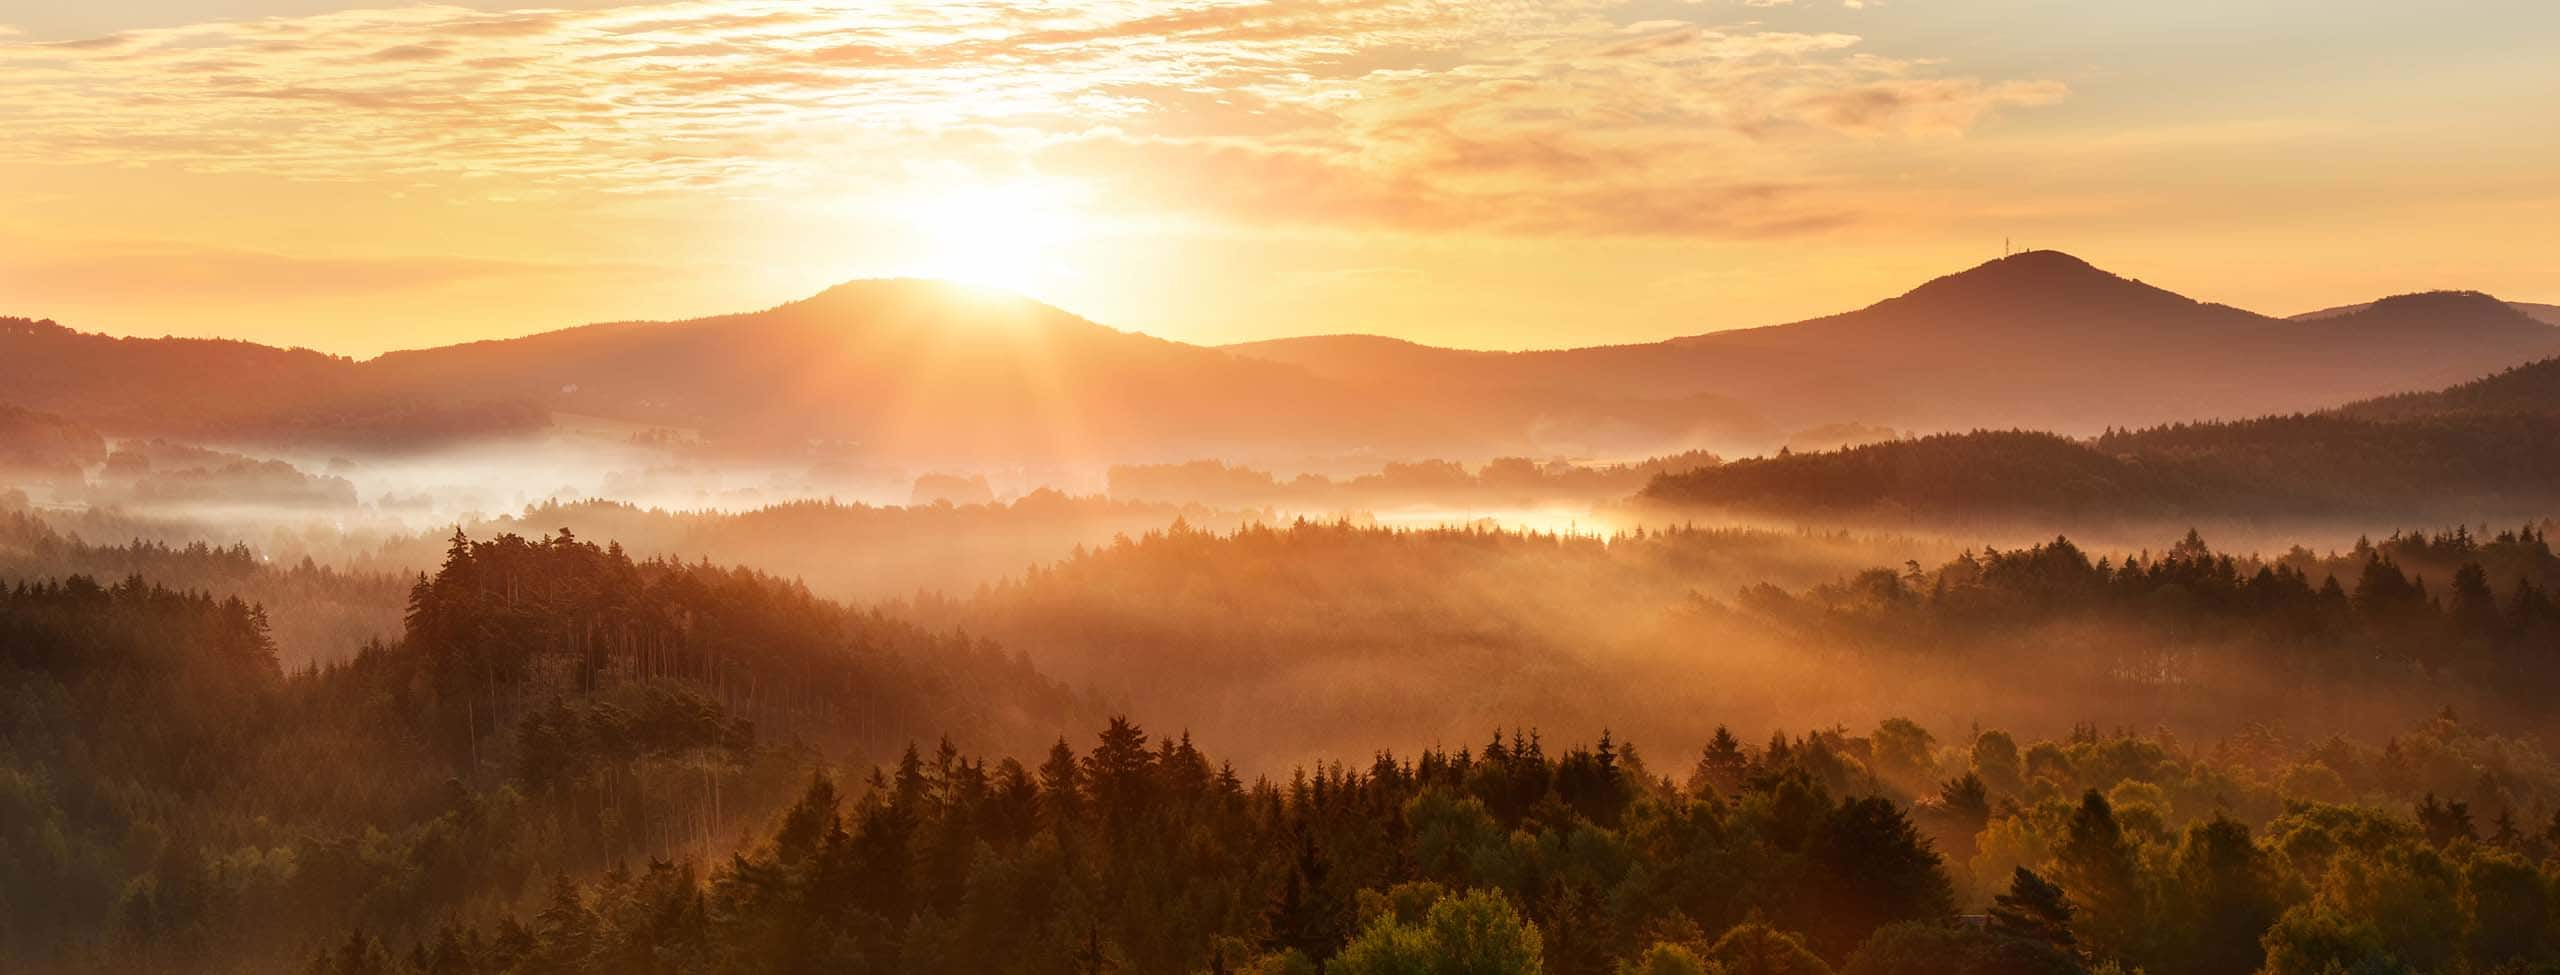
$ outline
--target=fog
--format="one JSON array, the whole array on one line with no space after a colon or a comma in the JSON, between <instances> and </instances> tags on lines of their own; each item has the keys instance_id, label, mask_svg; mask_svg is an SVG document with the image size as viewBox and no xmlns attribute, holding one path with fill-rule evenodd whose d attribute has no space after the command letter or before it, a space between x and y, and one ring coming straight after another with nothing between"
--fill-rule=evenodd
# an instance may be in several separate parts
<instances>
[{"instance_id":1,"label":"fog","mask_svg":"<svg viewBox=\"0 0 2560 975\"><path fill-rule=\"evenodd\" d=\"M2213 738L2265 723L2314 736L2411 722L2450 706L2517 730L2542 730L2540 712L2499 694L2480 671L2424 657L2417 636L2334 633L2397 668L2365 673L2306 661L2299 636L2270 638L2255 619L2196 622L2212 593L2133 598L2082 592L2069 603L1987 623L1937 608L1958 562L2070 538L2087 562L2155 564L2194 529L2244 577L2261 565L2296 565L2312 589L2334 577L2350 591L2372 542L2442 527L2320 519L1932 518L1903 514L1796 516L1668 505L1637 496L1657 476L1722 463L1708 454L1624 462L1323 458L1263 469L1217 462L982 470L857 462L837 447L786 458L725 456L678 431L570 421L537 436L362 458L124 439L77 479L21 484L5 503L25 520L6 568L17 577L146 571L156 556L127 542L178 546L159 571L178 582L266 597L282 661L296 667L347 660L366 640L399 641L406 580L438 571L454 538L569 535L647 557L741 567L795 581L824 600L986 640L1107 706L1184 730L1262 773L1383 747L1459 746L1498 726L1584 730L1606 725L1634 741L1698 742L1722 725L1757 733L1908 717L1939 727L1994 725L2053 735L2087 723ZM167 569L197 543L267 568ZM1878 606L1850 596L1881 572L1909 589L1910 606ZM2402 551L2417 580L2441 593L2459 564ZM2491 583L2502 595L2549 568L2519 562Z\"/></svg>"}]
</instances>

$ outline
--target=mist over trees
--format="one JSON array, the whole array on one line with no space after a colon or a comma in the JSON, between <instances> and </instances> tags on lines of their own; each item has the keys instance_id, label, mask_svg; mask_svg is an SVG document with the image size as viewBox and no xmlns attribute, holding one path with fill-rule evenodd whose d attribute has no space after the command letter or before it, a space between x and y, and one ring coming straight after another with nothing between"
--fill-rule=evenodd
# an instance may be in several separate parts
<instances>
[{"instance_id":1,"label":"mist over trees","mask_svg":"<svg viewBox=\"0 0 2560 975\"><path fill-rule=\"evenodd\" d=\"M1337 478L1310 472L1283 479L1266 471L1204 459L1175 464L1128 464L1111 466L1106 472L1108 493L1114 498L1341 511L1380 504L1435 507L1498 505L1530 506L1559 501L1618 501L1638 491L1653 477L1718 465L1722 460L1708 451L1689 451L1634 463L1593 465L1515 457L1497 457L1473 468L1455 461L1387 461L1376 473Z\"/></svg>"},{"instance_id":2,"label":"mist over trees","mask_svg":"<svg viewBox=\"0 0 2560 975\"><path fill-rule=\"evenodd\" d=\"M57 416L0 404L0 476L10 481L49 486L80 483L85 468L105 461L107 444L96 431Z\"/></svg>"},{"instance_id":3,"label":"mist over trees","mask_svg":"<svg viewBox=\"0 0 2560 975\"><path fill-rule=\"evenodd\" d=\"M0 930L8 957L73 963L104 950L107 968L143 962L187 968L270 952L352 922L385 931L512 898L534 870L588 872L630 857L713 856L734 828L823 754L884 756L924 729L945 729L979 747L1025 749L1101 711L993 647L848 611L752 571L641 560L567 537L457 539L443 569L411 581L402 639L368 644L348 662L287 673L278 665L261 606L161 587L135 576L110 585L79 575L13 586L0 596L0 647L5 647L7 821L13 916Z\"/></svg>"},{"instance_id":4,"label":"mist over trees","mask_svg":"<svg viewBox=\"0 0 2560 975\"><path fill-rule=\"evenodd\" d=\"M2109 430L2087 440L2022 430L1946 433L1810 453L1787 452L1656 477L1642 492L1646 501L1673 508L1710 508L1798 517L1832 517L1941 525L2034 524L2086 527L2200 518L2297 525L2375 516L2472 522L2546 516L2560 501L2560 461L2545 446L2560 442L2560 359L2544 359L2450 388L2360 401L2320 412Z\"/></svg>"}]
</instances>

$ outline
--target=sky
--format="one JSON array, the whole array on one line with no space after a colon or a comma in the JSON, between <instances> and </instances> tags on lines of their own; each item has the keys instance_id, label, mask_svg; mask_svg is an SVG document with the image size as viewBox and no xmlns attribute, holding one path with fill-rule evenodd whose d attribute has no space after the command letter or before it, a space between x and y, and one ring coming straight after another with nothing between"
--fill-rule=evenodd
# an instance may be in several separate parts
<instances>
[{"instance_id":1,"label":"sky","mask_svg":"<svg viewBox=\"0 0 2560 975\"><path fill-rule=\"evenodd\" d=\"M940 276L1022 291L1106 324L1203 344L1359 331L1477 349L1626 343L1800 319L1861 306L2017 247L2054 248L2195 297L2282 315L2427 288L2474 288L2518 300L2560 301L2560 5L2541 0L1219 0L1040 3L765 0L401 3L378 0L0 0L0 311L118 335L219 335L360 356L612 320L681 318L772 306L857 277Z\"/></svg>"}]
</instances>

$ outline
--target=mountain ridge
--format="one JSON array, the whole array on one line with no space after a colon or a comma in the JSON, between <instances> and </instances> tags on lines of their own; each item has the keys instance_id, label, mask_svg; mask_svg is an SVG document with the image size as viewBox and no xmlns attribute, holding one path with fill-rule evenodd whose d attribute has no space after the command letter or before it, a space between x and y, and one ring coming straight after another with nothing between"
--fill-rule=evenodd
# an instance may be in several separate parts
<instances>
[{"instance_id":1,"label":"mountain ridge","mask_svg":"<svg viewBox=\"0 0 2560 975\"><path fill-rule=\"evenodd\" d=\"M2029 251L1934 279L1904 293L1852 311L1789 323L1688 335L1653 343L1548 351L1434 356L1427 348L1397 348L1392 361L1358 355L1365 348L1348 340L1258 342L1239 351L1361 381L1426 383L1446 391L1567 387L1608 388L1654 397L1713 390L1752 404L1786 427L1854 421L1927 431L2029 425L2092 433L2107 427L2326 408L2341 402L2442 386L2560 350L2560 331L2519 327L2520 315L2466 304L2460 342L2444 342L2441 329L2406 335L2383 326L2403 323L2405 303L2385 304L2388 314L2351 320L2359 329L2327 331L2183 295L2107 271L2061 251ZM2090 400L2092 376L2126 382L2109 400ZM1427 374L1398 378L1396 367Z\"/></svg>"},{"instance_id":2,"label":"mountain ridge","mask_svg":"<svg viewBox=\"0 0 2560 975\"><path fill-rule=\"evenodd\" d=\"M1 330L0 385L13 400L120 431L238 439L344 429L339 441L415 419L444 438L485 420L515 432L549 411L692 429L779 449L825 441L888 453L988 458L1087 456L1120 460L1330 454L1631 456L1698 448L1747 453L1782 442L1790 430L1850 422L1921 431L2029 425L2067 432L2298 411L2443 386L2560 352L2560 332L2476 291L2395 296L2312 322L2279 319L2188 297L2056 251L2027 251L1952 273L1857 310L1790 323L1682 336L1657 342L1516 352L1457 350L1366 334L1314 336L1209 347L1113 328L1013 292L918 279L858 279L762 310L680 320L610 322L356 359L226 340L115 339L27 321ZM125 381L135 374L167 376L166 384Z\"/></svg>"}]
</instances>

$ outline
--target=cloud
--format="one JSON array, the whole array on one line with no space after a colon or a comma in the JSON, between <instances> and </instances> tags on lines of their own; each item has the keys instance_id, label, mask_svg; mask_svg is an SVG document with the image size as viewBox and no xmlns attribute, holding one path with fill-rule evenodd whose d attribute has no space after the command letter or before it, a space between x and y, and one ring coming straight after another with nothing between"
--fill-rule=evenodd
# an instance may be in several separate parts
<instances>
[{"instance_id":1,"label":"cloud","mask_svg":"<svg viewBox=\"0 0 2560 975\"><path fill-rule=\"evenodd\" d=\"M439 60L451 57L451 51L445 47L433 44L403 44L381 49L367 56L368 60L379 62L393 62Z\"/></svg>"},{"instance_id":2,"label":"cloud","mask_svg":"<svg viewBox=\"0 0 2560 975\"><path fill-rule=\"evenodd\" d=\"M608 194L726 194L765 199L889 192L911 171L957 164L989 172L1033 170L1106 188L1104 209L1295 225L1498 233L1757 234L1836 224L1819 157L1827 141L1956 137L1996 111L2047 104L2065 93L2051 81L1947 76L1935 64L1865 52L1860 37L1686 20L1637 20L1614 0L1116 0L1031 6L987 0L693 0L592 10L491 12L432 4L140 31L66 45L0 41L0 161L251 171L312 180L386 180Z\"/></svg>"},{"instance_id":3,"label":"cloud","mask_svg":"<svg viewBox=\"0 0 2560 975\"><path fill-rule=\"evenodd\" d=\"M183 301L269 301L384 294L478 281L582 274L611 269L588 264L552 264L442 256L407 256L355 258L302 256L171 243L132 242L100 244L10 244L0 240L0 278L13 282L11 301L43 303L147 302L163 299Z\"/></svg>"},{"instance_id":4,"label":"cloud","mask_svg":"<svg viewBox=\"0 0 2560 975\"><path fill-rule=\"evenodd\" d=\"M1814 93L1799 103L1809 117L1840 131L1869 134L1954 135L1972 127L1983 114L2003 106L2032 106L2056 103L2068 93L2064 86L2050 82L2013 82L1987 85L1972 79L1897 79Z\"/></svg>"}]
</instances>

